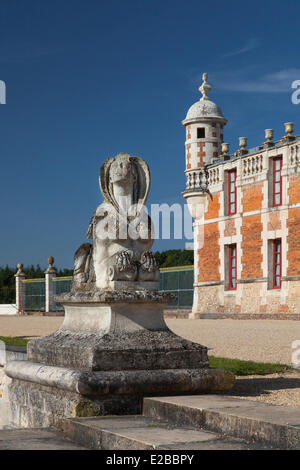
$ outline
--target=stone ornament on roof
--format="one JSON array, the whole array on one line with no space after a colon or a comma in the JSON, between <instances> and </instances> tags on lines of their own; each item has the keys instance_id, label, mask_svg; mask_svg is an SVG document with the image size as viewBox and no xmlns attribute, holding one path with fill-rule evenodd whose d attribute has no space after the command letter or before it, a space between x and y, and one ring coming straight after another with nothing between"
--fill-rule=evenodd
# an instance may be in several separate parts
<instances>
[{"instance_id":1,"label":"stone ornament on roof","mask_svg":"<svg viewBox=\"0 0 300 470\"><path fill-rule=\"evenodd\" d=\"M185 119L183 122L184 125L193 120L194 121L202 119L211 118L221 119L224 124L228 121L224 117L220 108L208 97L208 93L209 93L212 87L207 83L208 75L209 74L205 73L201 76L203 81L199 89L202 95L200 99L190 107L188 111Z\"/></svg>"},{"instance_id":2,"label":"stone ornament on roof","mask_svg":"<svg viewBox=\"0 0 300 470\"><path fill-rule=\"evenodd\" d=\"M199 90L202 94L202 98L201 96L200 101L206 100L210 100L209 99L207 95L210 90L211 90L211 86L207 83L208 74L206 73L204 73L202 77L203 82L201 86L200 85Z\"/></svg>"}]
</instances>

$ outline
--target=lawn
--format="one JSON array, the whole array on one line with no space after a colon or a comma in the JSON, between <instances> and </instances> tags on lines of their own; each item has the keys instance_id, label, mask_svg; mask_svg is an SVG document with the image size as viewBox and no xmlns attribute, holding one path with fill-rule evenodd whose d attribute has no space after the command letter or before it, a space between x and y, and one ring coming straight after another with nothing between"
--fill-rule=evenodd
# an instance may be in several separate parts
<instances>
[{"instance_id":1,"label":"lawn","mask_svg":"<svg viewBox=\"0 0 300 470\"><path fill-rule=\"evenodd\" d=\"M29 340L23 338L7 337L0 336L0 341L1 341L8 345L22 346L26 346Z\"/></svg>"},{"instance_id":2,"label":"lawn","mask_svg":"<svg viewBox=\"0 0 300 470\"><path fill-rule=\"evenodd\" d=\"M261 363L257 362L234 359L209 356L209 364L210 368L226 369L230 371L236 375L263 375L277 373L281 373L286 371L291 368L285 364L273 363Z\"/></svg>"}]
</instances>

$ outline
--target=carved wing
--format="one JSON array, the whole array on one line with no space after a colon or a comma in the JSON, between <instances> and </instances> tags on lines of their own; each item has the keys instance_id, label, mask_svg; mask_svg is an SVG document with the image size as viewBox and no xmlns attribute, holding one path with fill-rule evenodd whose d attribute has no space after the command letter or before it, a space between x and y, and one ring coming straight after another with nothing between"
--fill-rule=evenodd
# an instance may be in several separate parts
<instances>
[{"instance_id":1,"label":"carved wing","mask_svg":"<svg viewBox=\"0 0 300 470\"><path fill-rule=\"evenodd\" d=\"M96 212L95 211L91 219L90 220L86 235L87 238L89 239L93 239L93 228L95 217Z\"/></svg>"}]
</instances>

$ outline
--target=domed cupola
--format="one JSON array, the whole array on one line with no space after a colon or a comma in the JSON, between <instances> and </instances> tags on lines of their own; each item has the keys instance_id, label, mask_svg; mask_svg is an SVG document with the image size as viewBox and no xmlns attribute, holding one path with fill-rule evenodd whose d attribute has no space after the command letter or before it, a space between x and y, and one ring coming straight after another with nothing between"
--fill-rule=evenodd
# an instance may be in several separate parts
<instances>
[{"instance_id":1,"label":"domed cupola","mask_svg":"<svg viewBox=\"0 0 300 470\"><path fill-rule=\"evenodd\" d=\"M213 161L221 152L221 144L223 141L223 128L227 121L224 117L220 108L207 97L208 93L212 88L207 82L207 74L203 73L203 82L199 89L202 94L201 98L189 108L185 120L181 122L186 128L186 170L194 170L205 166Z\"/></svg>"}]
</instances>

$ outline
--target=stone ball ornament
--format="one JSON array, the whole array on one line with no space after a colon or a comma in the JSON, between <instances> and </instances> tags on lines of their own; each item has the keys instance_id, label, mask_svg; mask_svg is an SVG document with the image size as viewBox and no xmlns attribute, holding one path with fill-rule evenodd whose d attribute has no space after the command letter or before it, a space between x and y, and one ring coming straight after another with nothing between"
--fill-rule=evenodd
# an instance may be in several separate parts
<instances>
[{"instance_id":1,"label":"stone ball ornament","mask_svg":"<svg viewBox=\"0 0 300 470\"><path fill-rule=\"evenodd\" d=\"M48 263L51 267L54 263L54 257L50 256L48 258Z\"/></svg>"}]
</instances>

